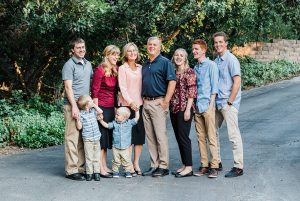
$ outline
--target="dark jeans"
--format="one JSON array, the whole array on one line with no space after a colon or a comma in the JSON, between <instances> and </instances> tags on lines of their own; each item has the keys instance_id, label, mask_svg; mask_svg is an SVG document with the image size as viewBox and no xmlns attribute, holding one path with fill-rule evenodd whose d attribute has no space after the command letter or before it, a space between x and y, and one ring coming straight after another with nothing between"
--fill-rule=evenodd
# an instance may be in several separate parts
<instances>
[{"instance_id":1,"label":"dark jeans","mask_svg":"<svg viewBox=\"0 0 300 201\"><path fill-rule=\"evenodd\" d=\"M186 166L192 166L192 150L191 141L189 137L189 135L191 127L191 123L193 118L193 114L191 111L191 116L190 120L186 121L184 121L184 112L182 111L178 111L180 112L174 113L170 112L170 117L173 128L175 135L179 148L182 161L182 163Z\"/></svg>"}]
</instances>

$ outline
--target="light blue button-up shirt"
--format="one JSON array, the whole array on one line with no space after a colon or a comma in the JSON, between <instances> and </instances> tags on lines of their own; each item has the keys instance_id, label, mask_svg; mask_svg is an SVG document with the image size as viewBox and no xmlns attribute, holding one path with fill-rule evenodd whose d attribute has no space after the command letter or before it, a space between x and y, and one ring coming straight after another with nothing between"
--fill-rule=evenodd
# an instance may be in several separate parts
<instances>
[{"instance_id":1,"label":"light blue button-up shirt","mask_svg":"<svg viewBox=\"0 0 300 201\"><path fill-rule=\"evenodd\" d=\"M212 61L208 58L207 58L195 66L194 70L197 78L197 83L196 81L197 87L197 91L196 110L197 112L202 113L207 111L209 107L211 96L211 95L219 93L218 92L218 75L219 77L218 69L216 63Z\"/></svg>"},{"instance_id":2,"label":"light blue button-up shirt","mask_svg":"<svg viewBox=\"0 0 300 201\"><path fill-rule=\"evenodd\" d=\"M219 70L218 94L216 98L216 104L218 109L220 109L224 108L227 104L228 99L231 93L232 88L233 84L233 77L239 75L237 76L241 76L240 64L237 58L231 53L227 50L222 57L218 56L215 60L216 63ZM241 86L236 97L233 103L233 106L238 110L240 105L241 97Z\"/></svg>"},{"instance_id":3,"label":"light blue button-up shirt","mask_svg":"<svg viewBox=\"0 0 300 201\"><path fill-rule=\"evenodd\" d=\"M117 148L118 149L128 149L126 148L130 147L131 143L132 127L137 124L137 121L134 119L129 119L124 122L120 123L116 122L115 120L109 123L108 124L108 129L113 129L113 141L112 143L113 147Z\"/></svg>"},{"instance_id":4,"label":"light blue button-up shirt","mask_svg":"<svg viewBox=\"0 0 300 201\"><path fill-rule=\"evenodd\" d=\"M91 108L89 111L81 110L80 111L80 119L82 123L82 136L83 140L90 140L95 141L100 140L101 134L99 129L97 120L96 115L97 117L97 112L95 108Z\"/></svg>"}]
</instances>

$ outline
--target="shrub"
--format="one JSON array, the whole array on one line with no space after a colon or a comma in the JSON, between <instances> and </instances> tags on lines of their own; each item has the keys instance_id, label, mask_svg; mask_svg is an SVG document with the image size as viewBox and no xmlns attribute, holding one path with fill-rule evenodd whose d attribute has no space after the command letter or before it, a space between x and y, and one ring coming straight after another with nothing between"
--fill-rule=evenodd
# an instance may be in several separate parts
<instances>
[{"instance_id":1,"label":"shrub","mask_svg":"<svg viewBox=\"0 0 300 201\"><path fill-rule=\"evenodd\" d=\"M279 60L273 61L269 63L265 63L259 62L253 59L249 58L245 57L247 58L241 58L240 60L241 64L242 82L242 86L244 89L248 87L255 87L265 85L265 84L284 79L292 77L297 75L300 74L300 63L291 62L283 60Z\"/></svg>"}]
</instances>

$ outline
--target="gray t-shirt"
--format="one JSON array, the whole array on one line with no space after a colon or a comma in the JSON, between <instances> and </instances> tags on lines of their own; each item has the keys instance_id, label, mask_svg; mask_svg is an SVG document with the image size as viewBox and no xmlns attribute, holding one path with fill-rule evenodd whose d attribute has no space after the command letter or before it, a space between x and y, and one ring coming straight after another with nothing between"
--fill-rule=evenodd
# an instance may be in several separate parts
<instances>
[{"instance_id":1,"label":"gray t-shirt","mask_svg":"<svg viewBox=\"0 0 300 201\"><path fill-rule=\"evenodd\" d=\"M62 70L62 80L72 80L72 86L75 102L82 95L90 95L90 82L92 78L93 72L92 67L90 62L85 59L83 59L83 64L74 56L73 56L66 62ZM67 94L65 92L64 100L64 104L68 104L69 102L67 98Z\"/></svg>"}]
</instances>

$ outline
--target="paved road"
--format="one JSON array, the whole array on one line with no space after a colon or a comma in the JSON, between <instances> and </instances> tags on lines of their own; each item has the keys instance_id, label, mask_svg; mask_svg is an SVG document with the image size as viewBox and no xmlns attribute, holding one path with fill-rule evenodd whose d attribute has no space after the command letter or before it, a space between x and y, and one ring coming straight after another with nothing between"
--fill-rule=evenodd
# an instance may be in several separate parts
<instances>
[{"instance_id":1,"label":"paved road","mask_svg":"<svg viewBox=\"0 0 300 201\"><path fill-rule=\"evenodd\" d=\"M64 178L64 171L63 150L62 146L28 152L11 156L0 156L0 201L36 201L44 201L119 200L125 201L154 200L163 200L180 201L184 200L227 201L293 201L300 200L300 131L300 78L294 78L293 80L285 81L269 86L243 92L243 98L240 110L239 121L244 144L245 172L244 176L232 179L224 178L224 174L232 167L232 157L231 146L228 141L226 128L221 129L221 154L225 171L221 172L217 179L209 179L205 177L174 178L172 175L161 178L141 177L129 179L122 178L116 179L103 179L99 182L73 181ZM170 149L170 169L174 169L180 165L179 153L170 122L168 126ZM193 158L195 171L199 166L199 156L194 127L191 133L193 144ZM150 158L146 147L142 155L141 166L144 170L148 168Z\"/></svg>"}]
</instances>

